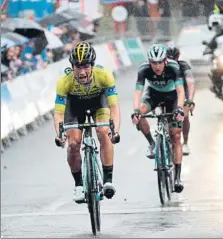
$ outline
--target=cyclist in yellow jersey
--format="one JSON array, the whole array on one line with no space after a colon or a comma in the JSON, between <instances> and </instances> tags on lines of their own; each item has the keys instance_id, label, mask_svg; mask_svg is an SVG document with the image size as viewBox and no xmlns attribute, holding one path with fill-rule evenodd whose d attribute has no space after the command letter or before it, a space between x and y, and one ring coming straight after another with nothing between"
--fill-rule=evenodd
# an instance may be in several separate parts
<instances>
[{"instance_id":1,"label":"cyclist in yellow jersey","mask_svg":"<svg viewBox=\"0 0 223 239\"><path fill-rule=\"evenodd\" d=\"M65 71L66 75L62 76L57 83L54 122L57 135L59 132L59 122L64 120L64 124L82 123L85 122L85 111L89 109L91 110L93 118L96 122L103 122L108 121L110 117L114 120L116 134L110 139L109 132L109 127L104 127L96 128L97 135L100 143L100 154L103 166L104 182L104 195L108 198L112 198L115 193L115 189L112 182L113 170L113 147L112 143L118 143L120 140L119 132L120 124L120 109L118 99L118 95L116 91L115 80L111 71L100 66L94 66L95 64L96 54L94 49L88 42L79 42L71 52L69 60L73 68L67 68ZM82 137L82 131L78 129L75 129L67 131L67 137L61 140L58 136L55 140L57 147L65 144L66 138L68 141L67 159L75 182L74 196L73 199L78 203L82 203L84 199L81 165L81 158L80 149Z\"/></svg>"}]
</instances>

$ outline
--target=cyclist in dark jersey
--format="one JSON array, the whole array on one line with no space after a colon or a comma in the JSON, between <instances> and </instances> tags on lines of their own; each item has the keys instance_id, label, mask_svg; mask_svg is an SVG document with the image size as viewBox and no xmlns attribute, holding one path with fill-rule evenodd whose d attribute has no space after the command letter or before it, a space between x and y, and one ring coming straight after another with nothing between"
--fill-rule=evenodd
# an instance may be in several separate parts
<instances>
[{"instance_id":1,"label":"cyclist in dark jersey","mask_svg":"<svg viewBox=\"0 0 223 239\"><path fill-rule=\"evenodd\" d=\"M169 47L167 50L167 58L175 60L179 64L181 73L181 77L183 78L184 82L185 96L186 98L184 106L184 114L183 135L184 142L183 143L183 155L188 155L190 154L190 150L188 146L188 137L190 129L190 127L189 112L194 110L195 103L193 102L195 91L195 80L193 76L191 68L187 62L182 60L179 60L180 54L180 53L179 49L173 46L174 47Z\"/></svg>"},{"instance_id":2,"label":"cyclist in dark jersey","mask_svg":"<svg viewBox=\"0 0 223 239\"><path fill-rule=\"evenodd\" d=\"M181 172L182 152L181 138L182 126L182 122L184 118L184 113L183 108L185 97L183 83L183 81L180 75L179 65L174 60L167 60L167 47L161 44L153 44L149 49L147 53L148 61L144 63L139 67L134 98L134 112L132 115L132 119L133 123L139 125L142 132L148 141L149 142L148 153L147 157L154 158L154 149L155 143L150 131L149 123L145 118L141 118L140 115L147 113L155 109L159 103L164 102L168 112L173 112L176 116L174 121L172 121L171 133L175 156L175 191L180 193L183 189L183 185L180 176ZM146 88L144 96L142 97L146 81L148 83L148 87Z\"/></svg>"}]
</instances>

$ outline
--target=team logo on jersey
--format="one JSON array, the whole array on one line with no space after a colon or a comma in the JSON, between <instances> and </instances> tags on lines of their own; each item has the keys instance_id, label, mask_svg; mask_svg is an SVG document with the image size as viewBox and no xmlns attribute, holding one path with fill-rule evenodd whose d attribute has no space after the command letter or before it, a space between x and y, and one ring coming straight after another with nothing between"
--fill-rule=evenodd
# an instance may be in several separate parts
<instances>
[{"instance_id":1,"label":"team logo on jersey","mask_svg":"<svg viewBox=\"0 0 223 239\"><path fill-rule=\"evenodd\" d=\"M115 86L113 86L108 88L107 87L106 92L107 96L117 95L117 91Z\"/></svg>"},{"instance_id":2,"label":"team logo on jersey","mask_svg":"<svg viewBox=\"0 0 223 239\"><path fill-rule=\"evenodd\" d=\"M73 70L69 67L67 67L66 69L65 67L64 73L68 76L72 71Z\"/></svg>"},{"instance_id":3,"label":"team logo on jersey","mask_svg":"<svg viewBox=\"0 0 223 239\"><path fill-rule=\"evenodd\" d=\"M173 82L172 80L164 81L166 80L158 80L156 81L149 81L150 83L151 84L155 86L162 86L160 87L165 86Z\"/></svg>"}]
</instances>

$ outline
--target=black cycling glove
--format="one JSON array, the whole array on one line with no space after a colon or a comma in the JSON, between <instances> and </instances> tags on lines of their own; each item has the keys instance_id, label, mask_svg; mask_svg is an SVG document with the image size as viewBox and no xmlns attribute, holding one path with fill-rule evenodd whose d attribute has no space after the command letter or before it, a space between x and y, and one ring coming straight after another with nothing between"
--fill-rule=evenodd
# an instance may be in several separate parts
<instances>
[{"instance_id":1,"label":"black cycling glove","mask_svg":"<svg viewBox=\"0 0 223 239\"><path fill-rule=\"evenodd\" d=\"M180 114L182 116L184 116L184 112L182 108L178 106L173 112L174 116L174 117L178 117L176 116Z\"/></svg>"},{"instance_id":2,"label":"black cycling glove","mask_svg":"<svg viewBox=\"0 0 223 239\"><path fill-rule=\"evenodd\" d=\"M136 117L140 117L138 116L141 115L140 110L139 109L135 109L133 114L131 116L132 120L134 116Z\"/></svg>"}]
</instances>

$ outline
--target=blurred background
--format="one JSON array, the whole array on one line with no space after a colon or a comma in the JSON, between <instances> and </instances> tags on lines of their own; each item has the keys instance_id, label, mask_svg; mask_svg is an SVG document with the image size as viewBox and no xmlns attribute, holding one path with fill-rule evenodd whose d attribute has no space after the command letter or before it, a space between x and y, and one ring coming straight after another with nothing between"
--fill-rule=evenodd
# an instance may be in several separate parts
<instances>
[{"instance_id":1,"label":"blurred background","mask_svg":"<svg viewBox=\"0 0 223 239\"><path fill-rule=\"evenodd\" d=\"M47 67L47 65L67 57L71 50L74 44L80 40L90 40L93 44L107 42L113 39L120 39L139 36L145 42L150 43L153 41L169 41L178 38L180 30L184 27L202 24L207 24L207 18L214 4L214 1L208 0L128 0L121 1L103 0L40 0L36 1L26 0L1 0L1 26L2 30L1 41L1 61L2 67L1 76L1 82L6 81L33 71Z\"/></svg>"}]
</instances>

